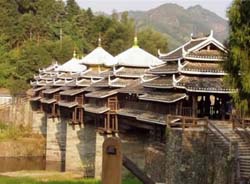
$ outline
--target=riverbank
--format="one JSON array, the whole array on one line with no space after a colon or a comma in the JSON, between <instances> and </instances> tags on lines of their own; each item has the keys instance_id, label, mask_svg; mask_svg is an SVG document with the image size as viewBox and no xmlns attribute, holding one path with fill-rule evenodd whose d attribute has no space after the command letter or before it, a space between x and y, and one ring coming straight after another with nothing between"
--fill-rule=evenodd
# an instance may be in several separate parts
<instances>
[{"instance_id":1,"label":"riverbank","mask_svg":"<svg viewBox=\"0 0 250 184\"><path fill-rule=\"evenodd\" d=\"M0 157L41 157L45 156L45 138L41 135L32 133L32 131L30 127L15 126L2 123L0 123Z\"/></svg>"},{"instance_id":2,"label":"riverbank","mask_svg":"<svg viewBox=\"0 0 250 184\"><path fill-rule=\"evenodd\" d=\"M63 172L42 171L19 171L17 172L11 172L1 173L0 176L0 183L3 184L18 184L22 183L29 184L100 184L102 183L98 180L92 179L83 179L80 173L67 172L61 173ZM141 184L141 182L140 182L132 176L127 176L127 177L123 179L123 184Z\"/></svg>"}]
</instances>

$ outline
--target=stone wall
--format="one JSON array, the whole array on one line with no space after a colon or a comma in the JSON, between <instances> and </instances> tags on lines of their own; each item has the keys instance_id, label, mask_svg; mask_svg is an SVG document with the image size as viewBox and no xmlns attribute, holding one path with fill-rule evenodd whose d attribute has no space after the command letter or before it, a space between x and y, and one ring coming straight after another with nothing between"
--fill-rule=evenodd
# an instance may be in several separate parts
<instances>
[{"instance_id":1,"label":"stone wall","mask_svg":"<svg viewBox=\"0 0 250 184\"><path fill-rule=\"evenodd\" d=\"M60 119L56 118L48 118L47 121L47 126L46 145L46 170L58 170L65 171L66 149L66 143L67 129L67 125L65 121L60 121Z\"/></svg>"},{"instance_id":2,"label":"stone wall","mask_svg":"<svg viewBox=\"0 0 250 184\"><path fill-rule=\"evenodd\" d=\"M67 125L66 152L66 171L70 171L81 172L86 177L94 177L94 166L95 162L96 146L96 133L94 125L90 124L86 124L81 126L77 125L73 126L68 123Z\"/></svg>"},{"instance_id":3,"label":"stone wall","mask_svg":"<svg viewBox=\"0 0 250 184\"><path fill-rule=\"evenodd\" d=\"M220 147L215 146L209 139L205 131L203 130L194 130L184 131L184 132L180 129L173 129L167 131L166 158L166 184L197 184L201 183L214 184L230 184L232 176L232 162L228 158L228 153L222 151Z\"/></svg>"},{"instance_id":4,"label":"stone wall","mask_svg":"<svg viewBox=\"0 0 250 184\"><path fill-rule=\"evenodd\" d=\"M145 168L145 170L152 180L158 183L165 183L166 177L165 179L166 167L166 159L165 150L165 146L164 144L160 144L156 143L151 145L146 149Z\"/></svg>"}]
</instances>

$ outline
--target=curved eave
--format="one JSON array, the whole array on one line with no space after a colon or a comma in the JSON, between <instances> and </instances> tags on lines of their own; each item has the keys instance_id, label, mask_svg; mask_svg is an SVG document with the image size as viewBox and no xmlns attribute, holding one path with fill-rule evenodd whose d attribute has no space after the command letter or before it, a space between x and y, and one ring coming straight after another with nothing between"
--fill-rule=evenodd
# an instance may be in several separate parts
<instances>
[{"instance_id":1,"label":"curved eave","mask_svg":"<svg viewBox=\"0 0 250 184\"><path fill-rule=\"evenodd\" d=\"M144 75L123 75L115 74L116 77L129 78L140 78Z\"/></svg>"},{"instance_id":2,"label":"curved eave","mask_svg":"<svg viewBox=\"0 0 250 184\"><path fill-rule=\"evenodd\" d=\"M151 88L162 89L171 89L175 87L173 86L163 86L151 85L147 85L143 84L142 83L143 87L147 88Z\"/></svg>"},{"instance_id":3,"label":"curved eave","mask_svg":"<svg viewBox=\"0 0 250 184\"><path fill-rule=\"evenodd\" d=\"M218 90L214 89L216 90L206 89L192 88L188 88L184 86L178 86L177 84L176 88L183 89L184 89L189 92L204 93L209 93L224 94L230 94L235 93L235 90L225 90L227 89L223 90Z\"/></svg>"},{"instance_id":4,"label":"curved eave","mask_svg":"<svg viewBox=\"0 0 250 184\"><path fill-rule=\"evenodd\" d=\"M194 57L186 56L183 58L189 60L204 61L225 61L225 58L218 58L204 57Z\"/></svg>"},{"instance_id":5,"label":"curved eave","mask_svg":"<svg viewBox=\"0 0 250 184\"><path fill-rule=\"evenodd\" d=\"M188 74L201 75L208 75L219 76L223 76L228 75L224 72L210 72L196 71L190 71L181 69L180 72L184 74Z\"/></svg>"},{"instance_id":6,"label":"curved eave","mask_svg":"<svg viewBox=\"0 0 250 184\"><path fill-rule=\"evenodd\" d=\"M182 60L184 58L182 57L178 57L174 58L160 58L166 62L171 61L175 61Z\"/></svg>"},{"instance_id":7,"label":"curved eave","mask_svg":"<svg viewBox=\"0 0 250 184\"><path fill-rule=\"evenodd\" d=\"M171 101L158 100L151 98L145 98L143 97L147 95L142 95L140 96L139 97L140 100L149 101L156 102L167 103L171 104L169 103L174 103L179 101L185 98L186 98L187 95L184 95L181 97Z\"/></svg>"},{"instance_id":8,"label":"curved eave","mask_svg":"<svg viewBox=\"0 0 250 184\"><path fill-rule=\"evenodd\" d=\"M175 71L161 72L153 72L149 71L148 73L153 74L163 74L161 75L168 74L176 74L180 72L177 70Z\"/></svg>"}]
</instances>

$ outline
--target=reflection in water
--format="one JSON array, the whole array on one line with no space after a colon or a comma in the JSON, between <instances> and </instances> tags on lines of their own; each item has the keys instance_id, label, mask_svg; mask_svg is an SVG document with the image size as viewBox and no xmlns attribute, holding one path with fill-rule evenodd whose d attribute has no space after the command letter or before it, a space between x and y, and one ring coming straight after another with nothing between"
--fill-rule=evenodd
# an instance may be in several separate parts
<instances>
[{"instance_id":1,"label":"reflection in water","mask_svg":"<svg viewBox=\"0 0 250 184\"><path fill-rule=\"evenodd\" d=\"M59 166L61 164L58 162L48 162L46 163L45 157L0 157L0 172L9 172L13 171L30 170L44 170L49 168L49 170L61 171ZM47 167L46 165L47 163Z\"/></svg>"}]
</instances>

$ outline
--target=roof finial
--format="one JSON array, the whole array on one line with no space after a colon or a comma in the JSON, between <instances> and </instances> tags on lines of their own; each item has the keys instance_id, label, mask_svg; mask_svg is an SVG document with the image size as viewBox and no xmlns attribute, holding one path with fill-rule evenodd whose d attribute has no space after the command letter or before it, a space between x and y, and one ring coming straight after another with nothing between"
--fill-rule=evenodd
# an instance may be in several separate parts
<instances>
[{"instance_id":1,"label":"roof finial","mask_svg":"<svg viewBox=\"0 0 250 184\"><path fill-rule=\"evenodd\" d=\"M213 37L213 30L210 30L210 37Z\"/></svg>"},{"instance_id":2,"label":"roof finial","mask_svg":"<svg viewBox=\"0 0 250 184\"><path fill-rule=\"evenodd\" d=\"M76 58L76 52L75 47L73 53L73 58Z\"/></svg>"},{"instance_id":3,"label":"roof finial","mask_svg":"<svg viewBox=\"0 0 250 184\"><path fill-rule=\"evenodd\" d=\"M102 42L101 37L101 33L99 33L98 43L98 47L101 47L101 40Z\"/></svg>"}]
</instances>

